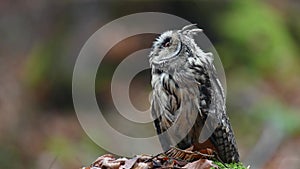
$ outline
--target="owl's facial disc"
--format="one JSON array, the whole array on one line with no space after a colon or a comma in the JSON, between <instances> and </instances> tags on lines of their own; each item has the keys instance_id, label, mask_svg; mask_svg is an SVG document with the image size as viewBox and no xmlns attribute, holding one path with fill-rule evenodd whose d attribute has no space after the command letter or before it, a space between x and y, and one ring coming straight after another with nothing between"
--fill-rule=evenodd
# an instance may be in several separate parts
<instances>
[{"instance_id":1,"label":"owl's facial disc","mask_svg":"<svg viewBox=\"0 0 300 169\"><path fill-rule=\"evenodd\" d=\"M179 35L175 32L171 31L166 31L168 32L163 33L156 41L154 44L152 63L153 64L163 66L169 62L170 62L175 59L179 54L181 51L182 46Z\"/></svg>"}]
</instances>

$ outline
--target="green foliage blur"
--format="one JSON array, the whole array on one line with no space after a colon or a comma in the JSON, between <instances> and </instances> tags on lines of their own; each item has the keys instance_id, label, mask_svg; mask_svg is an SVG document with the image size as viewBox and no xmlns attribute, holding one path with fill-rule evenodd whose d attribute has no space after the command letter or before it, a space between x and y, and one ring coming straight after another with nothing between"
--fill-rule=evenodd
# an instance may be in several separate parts
<instances>
[{"instance_id":1,"label":"green foliage blur","mask_svg":"<svg viewBox=\"0 0 300 169\"><path fill-rule=\"evenodd\" d=\"M55 169L68 168L78 168L83 165L87 166L98 156L106 152L95 144L85 133L77 120L72 101L72 75L75 62L81 48L89 37L102 26L114 19L133 13L154 11L169 13L186 19L202 28L215 47L222 61L226 73L227 89L227 108L237 139L242 159L246 158L258 141L265 127L270 124L285 136L273 155L264 162L263 168L273 168L269 164L271 160L277 160L279 167L282 159L277 157L294 158L300 159L299 148L295 151L290 147L285 146L292 142L296 147L300 147L300 143L293 142L300 139L300 116L299 112L300 98L300 68L299 64L300 22L300 3L294 0L284 1L183 1L76 1L36 1L31 3L19 1L13 2L5 0L0 3L0 30L1 34L0 43L0 110L0 168L51 168ZM98 101L104 103L106 109L109 113L112 103L110 93L110 86L111 76L116 67L124 57L120 51L104 59L101 68L103 74L96 79L96 93ZM137 78L137 91L133 93L132 98L139 98L138 93L149 91L150 74ZM136 101L136 105L147 105L147 97L140 102Z\"/></svg>"}]
</instances>

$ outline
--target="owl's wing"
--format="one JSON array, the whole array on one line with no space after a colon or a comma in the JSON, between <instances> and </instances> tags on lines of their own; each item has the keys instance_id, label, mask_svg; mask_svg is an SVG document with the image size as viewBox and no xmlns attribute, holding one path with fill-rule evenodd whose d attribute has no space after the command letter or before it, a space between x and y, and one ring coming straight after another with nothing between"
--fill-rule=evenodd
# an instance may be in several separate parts
<instances>
[{"instance_id":1,"label":"owl's wing","mask_svg":"<svg viewBox=\"0 0 300 169\"><path fill-rule=\"evenodd\" d=\"M206 68L210 69L208 71L211 87L211 92L212 96L211 99L211 103L209 107L209 111L204 127L210 130L207 130L213 135L209 138L216 148L220 158L225 162L235 162L239 161L239 156L235 139L233 131L230 124L229 119L226 113L225 101L225 95L223 89L219 80L215 69L213 65L210 65ZM201 140L201 135L200 138Z\"/></svg>"}]
</instances>

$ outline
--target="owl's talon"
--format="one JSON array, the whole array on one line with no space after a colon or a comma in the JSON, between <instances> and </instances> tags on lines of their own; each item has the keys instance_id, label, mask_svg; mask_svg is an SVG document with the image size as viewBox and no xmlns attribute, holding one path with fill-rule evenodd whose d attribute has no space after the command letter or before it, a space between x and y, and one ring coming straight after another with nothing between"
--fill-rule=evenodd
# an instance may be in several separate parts
<instances>
[{"instance_id":1,"label":"owl's talon","mask_svg":"<svg viewBox=\"0 0 300 169\"><path fill-rule=\"evenodd\" d=\"M192 144L192 146L184 150L189 151L193 151L194 150L194 146Z\"/></svg>"},{"instance_id":2,"label":"owl's talon","mask_svg":"<svg viewBox=\"0 0 300 169\"><path fill-rule=\"evenodd\" d=\"M170 158L173 158L179 160L192 161L205 158L210 159L215 157L215 155L214 154L210 154L211 150L209 149L198 152L199 151L182 150L178 148L174 147L172 147L167 151L165 152L166 156ZM204 152L209 152L207 153L202 153Z\"/></svg>"}]
</instances>

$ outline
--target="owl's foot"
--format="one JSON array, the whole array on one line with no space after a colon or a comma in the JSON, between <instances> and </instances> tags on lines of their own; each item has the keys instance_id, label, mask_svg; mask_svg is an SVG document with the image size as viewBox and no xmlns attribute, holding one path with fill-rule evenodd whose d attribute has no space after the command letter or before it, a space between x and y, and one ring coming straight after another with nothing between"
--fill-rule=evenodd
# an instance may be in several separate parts
<instances>
[{"instance_id":1,"label":"owl's foot","mask_svg":"<svg viewBox=\"0 0 300 169\"><path fill-rule=\"evenodd\" d=\"M193 149L193 147L191 147L185 150L181 150L181 149L174 147L172 147L167 151L164 153L170 158L171 158L188 161L193 161L201 159L211 159L215 157L213 150L209 149L209 148L201 150L202 151L192 151Z\"/></svg>"}]
</instances>

